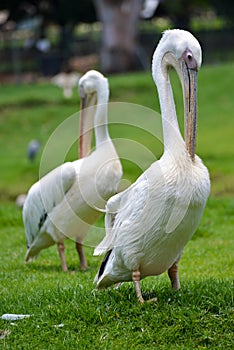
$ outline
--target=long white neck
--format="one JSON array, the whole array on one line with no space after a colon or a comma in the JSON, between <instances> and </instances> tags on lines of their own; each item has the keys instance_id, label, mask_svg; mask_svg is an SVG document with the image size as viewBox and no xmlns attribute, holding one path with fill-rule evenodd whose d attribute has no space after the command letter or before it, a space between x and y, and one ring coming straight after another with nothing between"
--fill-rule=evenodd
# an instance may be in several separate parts
<instances>
[{"instance_id":1,"label":"long white neck","mask_svg":"<svg viewBox=\"0 0 234 350\"><path fill-rule=\"evenodd\" d=\"M101 87L97 91L97 104L96 111L94 119L94 128L96 143L96 148L101 144L106 141L110 139L108 129L108 117L107 119L108 111L108 107L109 91L106 79L99 87Z\"/></svg>"},{"instance_id":2,"label":"long white neck","mask_svg":"<svg viewBox=\"0 0 234 350\"><path fill-rule=\"evenodd\" d=\"M152 65L153 77L158 90L159 99L161 111L162 119L163 132L164 142L164 152L168 151L174 154L178 154L183 149L184 151L184 141L181 135L176 114L176 110L174 101L173 94L170 82L168 70L168 66L166 62L164 62L164 54L163 50L159 50L157 49L154 55Z\"/></svg>"}]
</instances>

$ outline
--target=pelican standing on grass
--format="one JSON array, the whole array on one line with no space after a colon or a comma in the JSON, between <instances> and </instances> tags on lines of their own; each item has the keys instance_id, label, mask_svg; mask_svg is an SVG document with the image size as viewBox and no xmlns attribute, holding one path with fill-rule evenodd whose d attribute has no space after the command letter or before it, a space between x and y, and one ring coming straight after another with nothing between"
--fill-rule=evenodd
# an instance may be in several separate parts
<instances>
[{"instance_id":1,"label":"pelican standing on grass","mask_svg":"<svg viewBox=\"0 0 234 350\"><path fill-rule=\"evenodd\" d=\"M152 69L152 75L158 90L162 117L164 144L164 152L161 159L152 164L129 188L109 199L107 203L105 221L106 235L102 242L95 248L94 255L106 254L95 280L98 288L104 288L115 283L132 280L134 282L137 296L140 303L144 302L140 287L140 280L148 276L161 274L167 270L173 289L179 289L178 264L185 246L194 233L198 225L206 204L210 189L209 173L199 157L195 155L196 135L197 93L197 72L201 64L201 49L199 44L192 34L186 31L176 29L165 32L157 47L153 56ZM183 88L185 128L185 140L183 140L179 129L170 81L168 72L170 67L174 67L179 76Z\"/></svg>"},{"instance_id":2,"label":"pelican standing on grass","mask_svg":"<svg viewBox=\"0 0 234 350\"><path fill-rule=\"evenodd\" d=\"M96 209L104 207L107 199L117 192L117 187L122 175L122 168L116 151L108 132L107 117L109 91L107 79L97 71L89 71L79 80L79 89L82 105L80 120L79 155L81 159L65 163L53 170L42 178L30 188L23 210L23 218L26 234L27 245L26 262L38 255L41 250L57 243L63 271L68 271L64 253L64 239L69 238L76 240L76 247L80 260L80 265L82 269L87 267L85 255L83 251L82 242L89 228L103 213ZM92 131L94 127L96 146L94 151L90 154ZM85 108L91 106L93 108Z\"/></svg>"}]
</instances>

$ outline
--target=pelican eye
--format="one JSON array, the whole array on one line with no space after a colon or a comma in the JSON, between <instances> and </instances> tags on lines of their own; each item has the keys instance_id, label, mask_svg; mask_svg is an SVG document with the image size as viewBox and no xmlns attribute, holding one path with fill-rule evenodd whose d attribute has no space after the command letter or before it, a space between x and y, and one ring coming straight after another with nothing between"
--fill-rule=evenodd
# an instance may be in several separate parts
<instances>
[{"instance_id":1,"label":"pelican eye","mask_svg":"<svg viewBox=\"0 0 234 350\"><path fill-rule=\"evenodd\" d=\"M188 53L187 56L188 60L191 61L193 57L191 53Z\"/></svg>"},{"instance_id":2,"label":"pelican eye","mask_svg":"<svg viewBox=\"0 0 234 350\"><path fill-rule=\"evenodd\" d=\"M183 52L182 57L183 61L184 61L188 68L193 70L197 70L198 67L196 59L194 57L192 52L188 48Z\"/></svg>"}]
</instances>

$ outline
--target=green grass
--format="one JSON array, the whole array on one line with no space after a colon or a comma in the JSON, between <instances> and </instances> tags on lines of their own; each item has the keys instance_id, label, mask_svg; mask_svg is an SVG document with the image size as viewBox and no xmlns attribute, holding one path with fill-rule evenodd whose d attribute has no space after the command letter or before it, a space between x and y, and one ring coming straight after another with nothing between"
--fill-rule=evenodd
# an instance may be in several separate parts
<instances>
[{"instance_id":1,"label":"green grass","mask_svg":"<svg viewBox=\"0 0 234 350\"><path fill-rule=\"evenodd\" d=\"M2 205L0 235L5 248L1 252L1 296L0 313L15 313L32 314L30 318L14 322L14 326L9 322L0 320L0 329L10 330L11 334L2 341L5 349L77 349L89 348L112 349L128 348L133 349L153 349L156 345L157 349L200 349L204 348L231 349L233 338L233 234L232 230L234 221L230 216L234 211L234 199L210 199L198 232L186 248L180 266L181 292L172 292L166 275L148 278L141 282L143 293L157 294L158 302L139 306L132 283L123 284L118 290L96 291L92 282L101 259L92 257L92 248L85 247L89 265L89 270L85 272L77 272L78 261L72 240L66 243L70 273L64 274L61 270L55 246L43 251L36 261L28 265L24 265L25 241L20 212L12 203ZM65 324L60 329L55 326Z\"/></svg>"},{"instance_id":2,"label":"green grass","mask_svg":"<svg viewBox=\"0 0 234 350\"><path fill-rule=\"evenodd\" d=\"M234 173L234 151L233 142L234 120L233 116L234 102L232 93L234 77L233 64L214 67L203 67L199 75L199 117L197 151L209 168L212 181L212 192L200 225L194 237L187 245L180 264L180 278L182 287L179 292L172 291L166 274L156 277L147 278L141 282L144 296L156 295L159 300L155 303L146 303L142 306L138 304L132 283L126 283L116 290L96 291L92 283L102 257L92 257L93 248L85 246L89 267L88 271L78 272L78 261L73 241L66 241L66 256L70 272L66 274L61 272L60 263L55 245L41 252L37 260L29 264L23 263L26 250L24 230L20 211L16 207L14 201L18 194L26 191L38 177L42 149L34 164L29 164L25 155L27 143L33 138L38 138L44 147L52 132L67 117L79 110L79 100L76 95L69 101L63 100L60 90L48 84L13 86L0 86L0 156L1 162L0 193L0 234L2 245L0 256L1 262L0 277L0 314L9 313L31 314L30 318L13 322L0 320L0 330L10 330L10 334L0 341L0 348L7 349L128 349L233 349L234 308L233 279ZM110 77L111 101L122 101L135 103L159 110L156 91L149 73ZM146 146L158 157L162 152L162 144L146 131L124 125L111 125L110 129L112 137L129 138ZM131 161L124 160L125 178L132 182L142 170ZM182 126L181 90L174 74L172 76L180 123ZM90 231L86 242L92 241L96 234L97 226L103 226L102 218ZM73 159L77 156L75 144L67 154L67 159ZM143 123L145 129L153 127L146 116ZM155 119L155 128L159 127ZM142 166L146 166L149 157Z\"/></svg>"},{"instance_id":3,"label":"green grass","mask_svg":"<svg viewBox=\"0 0 234 350\"><path fill-rule=\"evenodd\" d=\"M28 164L25 155L27 144L32 138L38 138L44 147L52 132L60 125L63 120L79 110L79 101L75 93L71 101L65 101L59 89L48 84L40 84L38 85L6 86L0 87L0 156L2 165L0 187L0 197L6 198L10 195L12 199L19 193L24 192L38 178L39 157L34 165ZM234 120L233 116L234 102L232 97L233 79L233 64L215 67L203 67L199 75L199 112L198 129L197 152L204 160L211 173L213 195L233 196L234 180L234 164L233 160L234 152L233 142ZM155 86L149 73L142 73L137 75L119 76L110 78L111 101L118 101L135 103L160 111ZM144 144L159 157L162 152L162 146L155 138L143 133L137 133L129 127L111 127L110 128L112 137L120 137L131 138ZM182 126L181 88L178 81L173 74L175 98L177 102L179 119ZM125 175L133 181L141 172L128 163L125 169ZM148 124L147 116L141 122L146 128ZM71 160L76 157L76 146L71 154ZM158 128L155 121L154 131Z\"/></svg>"}]
</instances>

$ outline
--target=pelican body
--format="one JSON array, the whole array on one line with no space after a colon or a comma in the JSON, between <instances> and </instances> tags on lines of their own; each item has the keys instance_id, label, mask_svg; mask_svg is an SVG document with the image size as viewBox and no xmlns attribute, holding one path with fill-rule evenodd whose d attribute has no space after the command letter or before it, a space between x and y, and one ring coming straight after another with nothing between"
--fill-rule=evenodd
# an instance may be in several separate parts
<instances>
[{"instance_id":1,"label":"pelican body","mask_svg":"<svg viewBox=\"0 0 234 350\"><path fill-rule=\"evenodd\" d=\"M140 280L148 276L160 275L167 270L173 289L179 289L178 264L185 246L196 230L204 210L210 190L209 172L199 157L195 155L196 135L196 117L197 111L196 100L197 83L196 76L201 64L201 49L198 42L191 33L181 30L170 30L165 32L157 47L153 56L152 69L152 75L158 90L162 119L164 143L164 152L161 158L150 166L128 189L110 198L107 203L105 221L106 235L101 243L95 248L94 255L106 254L95 280L99 289L104 288L116 283L127 281L134 281L138 300L142 303L144 302L140 287ZM168 71L170 67L174 67L178 74L182 83L184 100L185 141L182 136L179 129Z\"/></svg>"},{"instance_id":2,"label":"pelican body","mask_svg":"<svg viewBox=\"0 0 234 350\"><path fill-rule=\"evenodd\" d=\"M65 163L48 173L30 188L23 210L23 218L26 234L27 245L26 262L37 255L41 250L57 243L63 270L67 272L67 266L64 254L64 239L69 238L76 240L76 248L80 258L81 268L86 268L87 264L83 250L82 242L89 228L103 213L97 209L104 207L108 198L117 192L117 187L122 175L122 168L116 151L108 132L107 121L107 115L109 92L107 79L97 71L89 71L79 80L79 91L82 105L80 121L79 153L80 159L72 162ZM94 151L90 153L92 133L94 127L96 146Z\"/></svg>"}]
</instances>

